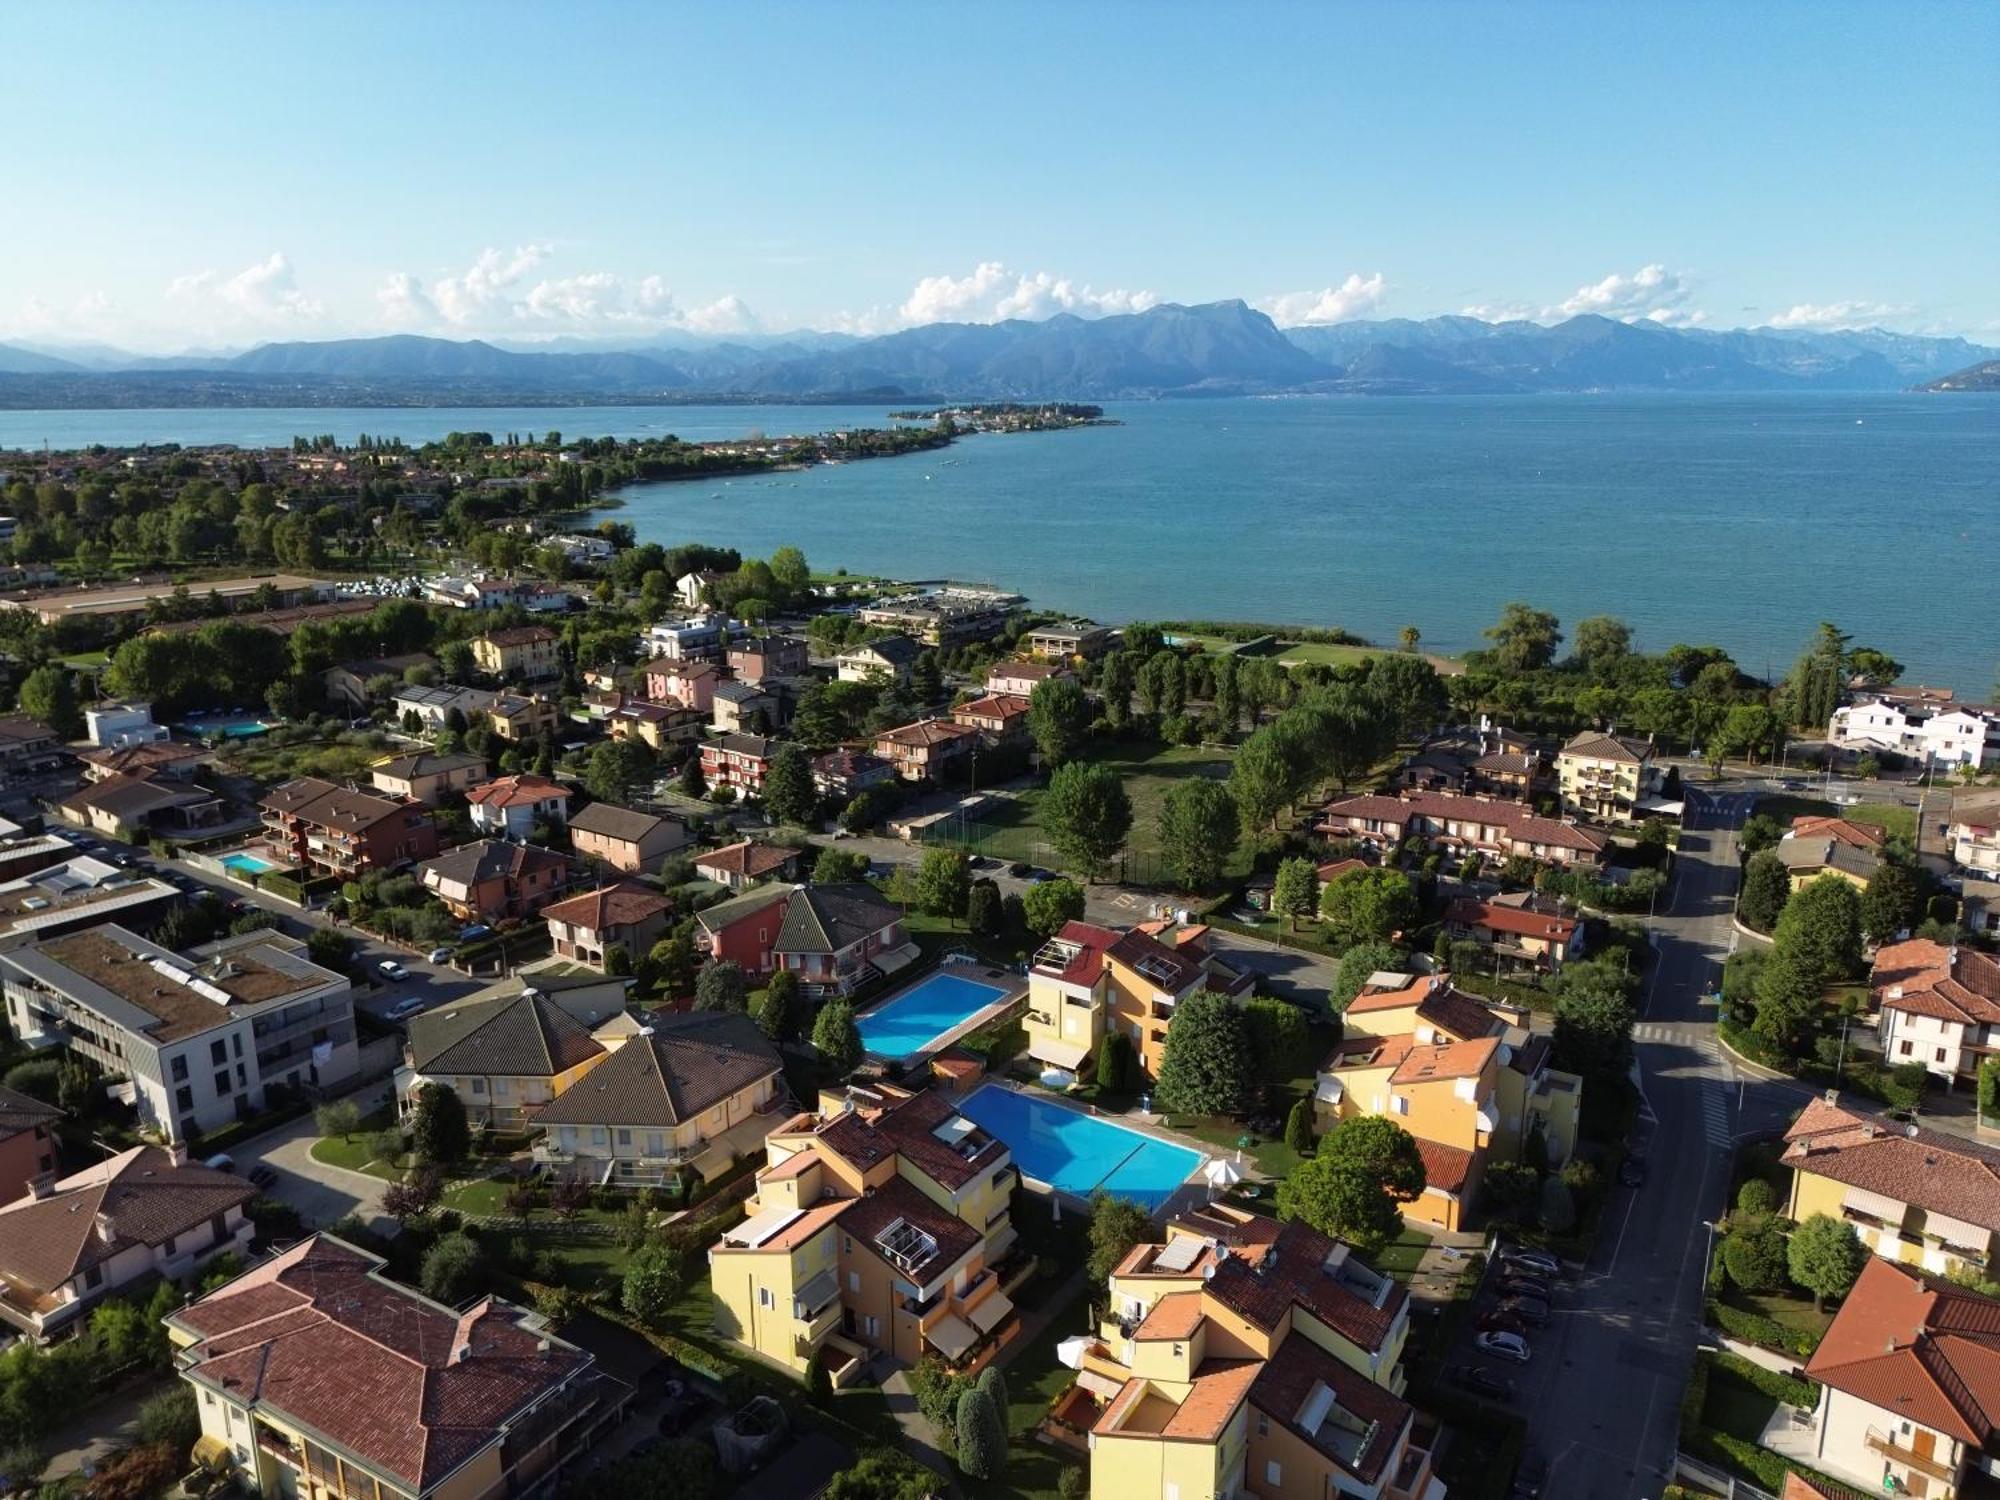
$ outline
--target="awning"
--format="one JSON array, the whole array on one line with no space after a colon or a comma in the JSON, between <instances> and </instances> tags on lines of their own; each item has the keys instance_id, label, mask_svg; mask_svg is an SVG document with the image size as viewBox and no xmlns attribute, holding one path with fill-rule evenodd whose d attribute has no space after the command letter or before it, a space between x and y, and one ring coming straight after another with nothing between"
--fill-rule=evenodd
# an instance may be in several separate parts
<instances>
[{"instance_id":1,"label":"awning","mask_svg":"<svg viewBox=\"0 0 2000 1500\"><path fill-rule=\"evenodd\" d=\"M705 1183L726 1175L734 1162L736 1156L725 1141L717 1140L695 1158L692 1164Z\"/></svg>"},{"instance_id":2,"label":"awning","mask_svg":"<svg viewBox=\"0 0 2000 1500\"><path fill-rule=\"evenodd\" d=\"M997 1291L969 1311L969 1319L981 1334L988 1333L1013 1311L1014 1305L1004 1293Z\"/></svg>"},{"instance_id":3,"label":"awning","mask_svg":"<svg viewBox=\"0 0 2000 1500\"><path fill-rule=\"evenodd\" d=\"M230 1444L223 1438L210 1434L201 1434L193 1447L193 1458L197 1464L218 1468L226 1467L234 1462L234 1454Z\"/></svg>"},{"instance_id":4,"label":"awning","mask_svg":"<svg viewBox=\"0 0 2000 1500\"><path fill-rule=\"evenodd\" d=\"M1102 1400L1109 1400L1116 1397L1123 1389L1123 1382L1086 1369L1078 1372L1075 1384Z\"/></svg>"},{"instance_id":5,"label":"awning","mask_svg":"<svg viewBox=\"0 0 2000 1500\"><path fill-rule=\"evenodd\" d=\"M909 942L897 948L880 952L872 956L870 960L884 974L893 974L907 967L921 955L921 946L914 942Z\"/></svg>"},{"instance_id":6,"label":"awning","mask_svg":"<svg viewBox=\"0 0 2000 1500\"><path fill-rule=\"evenodd\" d=\"M1087 1044L1075 1044L1052 1039L1035 1038L1030 1044L1030 1052L1036 1059L1056 1066L1073 1070L1080 1066L1091 1050Z\"/></svg>"},{"instance_id":7,"label":"awning","mask_svg":"<svg viewBox=\"0 0 2000 1500\"><path fill-rule=\"evenodd\" d=\"M839 1284L836 1272L830 1268L817 1274L794 1292L795 1307L803 1310L802 1316L809 1319L817 1315L839 1296Z\"/></svg>"},{"instance_id":8,"label":"awning","mask_svg":"<svg viewBox=\"0 0 2000 1500\"><path fill-rule=\"evenodd\" d=\"M951 1360L961 1359L977 1341L978 1335L965 1321L954 1315L948 1315L929 1330L926 1336L929 1343Z\"/></svg>"}]
</instances>

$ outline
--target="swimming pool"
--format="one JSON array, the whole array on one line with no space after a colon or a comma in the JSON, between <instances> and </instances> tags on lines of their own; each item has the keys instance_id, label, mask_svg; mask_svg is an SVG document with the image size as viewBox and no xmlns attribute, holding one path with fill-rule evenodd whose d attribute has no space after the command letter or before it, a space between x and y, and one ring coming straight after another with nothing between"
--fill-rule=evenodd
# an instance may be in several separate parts
<instances>
[{"instance_id":1,"label":"swimming pool","mask_svg":"<svg viewBox=\"0 0 2000 1500\"><path fill-rule=\"evenodd\" d=\"M942 970L932 973L916 985L858 1018L857 1027L865 1050L886 1060L899 1061L915 1055L975 1014L1005 997L1007 989Z\"/></svg>"},{"instance_id":2,"label":"swimming pool","mask_svg":"<svg viewBox=\"0 0 2000 1500\"><path fill-rule=\"evenodd\" d=\"M230 871L240 875L255 875L284 868L277 863L257 855L242 851L236 851L222 857L219 862Z\"/></svg>"},{"instance_id":3,"label":"swimming pool","mask_svg":"<svg viewBox=\"0 0 2000 1500\"><path fill-rule=\"evenodd\" d=\"M1083 1198L1099 1189L1155 1210L1206 1161L1201 1154L1039 1097L987 1084L959 1104L960 1113L1007 1144L1023 1176Z\"/></svg>"}]
</instances>

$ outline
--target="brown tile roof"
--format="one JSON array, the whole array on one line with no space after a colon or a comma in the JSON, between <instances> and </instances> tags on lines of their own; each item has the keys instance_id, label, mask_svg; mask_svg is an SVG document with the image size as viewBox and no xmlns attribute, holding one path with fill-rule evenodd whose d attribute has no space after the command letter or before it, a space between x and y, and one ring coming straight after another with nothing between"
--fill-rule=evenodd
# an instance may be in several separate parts
<instances>
[{"instance_id":1,"label":"brown tile roof","mask_svg":"<svg viewBox=\"0 0 2000 1500\"><path fill-rule=\"evenodd\" d=\"M240 1177L196 1165L176 1166L166 1150L141 1145L55 1182L45 1198L24 1197L0 1208L0 1274L44 1293L138 1245L156 1246L250 1200L257 1190ZM99 1231L100 1217L109 1233Z\"/></svg>"},{"instance_id":2,"label":"brown tile roof","mask_svg":"<svg viewBox=\"0 0 2000 1500\"><path fill-rule=\"evenodd\" d=\"M1470 1173L1474 1157L1472 1152L1420 1137L1415 1137L1416 1145L1425 1168L1427 1186L1445 1192L1456 1194L1462 1192Z\"/></svg>"},{"instance_id":3,"label":"brown tile roof","mask_svg":"<svg viewBox=\"0 0 2000 1500\"><path fill-rule=\"evenodd\" d=\"M1383 1277L1375 1294L1367 1294L1328 1268L1328 1260L1344 1257L1349 1248L1299 1222L1281 1224L1258 1254L1232 1255L1220 1264L1206 1286L1224 1305L1267 1331L1275 1329L1293 1306L1300 1307L1365 1351L1379 1351L1405 1302L1405 1290Z\"/></svg>"},{"instance_id":4,"label":"brown tile roof","mask_svg":"<svg viewBox=\"0 0 2000 1500\"><path fill-rule=\"evenodd\" d=\"M450 774L454 772L470 770L476 775L483 775L488 767L484 756L463 752L441 753L425 751L392 757L378 762L370 767L371 772L402 780Z\"/></svg>"},{"instance_id":5,"label":"brown tile roof","mask_svg":"<svg viewBox=\"0 0 2000 1500\"><path fill-rule=\"evenodd\" d=\"M543 642L552 642L558 639L557 633L546 627L529 625L490 631L480 638L493 646L503 648L527 645Z\"/></svg>"},{"instance_id":6,"label":"brown tile roof","mask_svg":"<svg viewBox=\"0 0 2000 1500\"><path fill-rule=\"evenodd\" d=\"M274 788L260 801L260 807L318 825L356 833L411 810L410 804L352 788L342 788L319 778L300 777Z\"/></svg>"},{"instance_id":7,"label":"brown tile roof","mask_svg":"<svg viewBox=\"0 0 2000 1500\"><path fill-rule=\"evenodd\" d=\"M1910 1127L1815 1098L1787 1131L1782 1159L1787 1166L2000 1233L2000 1151L1966 1139L1918 1128L1911 1136Z\"/></svg>"},{"instance_id":8,"label":"brown tile roof","mask_svg":"<svg viewBox=\"0 0 2000 1500\"><path fill-rule=\"evenodd\" d=\"M1808 1478L1795 1471L1786 1473L1784 1485L1778 1500L1867 1500L1866 1492L1817 1476Z\"/></svg>"},{"instance_id":9,"label":"brown tile roof","mask_svg":"<svg viewBox=\"0 0 2000 1500\"><path fill-rule=\"evenodd\" d=\"M1199 1291L1169 1293L1158 1299L1132 1335L1142 1341L1154 1340L1160 1341L1190 1338L1204 1318L1203 1300Z\"/></svg>"},{"instance_id":10,"label":"brown tile roof","mask_svg":"<svg viewBox=\"0 0 2000 1500\"><path fill-rule=\"evenodd\" d=\"M794 864L799 858L799 850L745 840L700 854L692 861L698 870L715 870L727 875L748 879L757 879L780 871Z\"/></svg>"},{"instance_id":11,"label":"brown tile roof","mask_svg":"<svg viewBox=\"0 0 2000 1500\"><path fill-rule=\"evenodd\" d=\"M215 793L204 788L151 780L142 775L114 772L99 780L85 785L59 802L58 808L77 810L91 808L121 820L134 820L168 808L217 800Z\"/></svg>"},{"instance_id":12,"label":"brown tile roof","mask_svg":"<svg viewBox=\"0 0 2000 1500\"><path fill-rule=\"evenodd\" d=\"M1356 996L1346 1009L1346 1013L1360 1014L1415 1006L1442 982L1433 976L1415 976L1408 985L1400 989L1367 991Z\"/></svg>"},{"instance_id":13,"label":"brown tile roof","mask_svg":"<svg viewBox=\"0 0 2000 1500\"><path fill-rule=\"evenodd\" d=\"M658 815L625 808L607 802L596 802L570 816L568 821L570 829L625 842L638 842L668 820Z\"/></svg>"},{"instance_id":14,"label":"brown tile roof","mask_svg":"<svg viewBox=\"0 0 2000 1500\"><path fill-rule=\"evenodd\" d=\"M1136 928L1122 935L1106 952L1107 958L1134 972L1164 992L1178 995L1198 983L1204 975L1199 962Z\"/></svg>"},{"instance_id":15,"label":"brown tile roof","mask_svg":"<svg viewBox=\"0 0 2000 1500\"><path fill-rule=\"evenodd\" d=\"M189 1379L272 1413L353 1455L399 1487L423 1494L503 1436L507 1426L565 1385L590 1372L591 1356L540 1331L523 1310L489 1297L457 1314L379 1276L380 1260L321 1234L263 1264L172 1316L170 1323L200 1337L182 1356Z\"/></svg>"},{"instance_id":16,"label":"brown tile roof","mask_svg":"<svg viewBox=\"0 0 2000 1500\"><path fill-rule=\"evenodd\" d=\"M993 692L961 704L952 711L957 715L1007 721L1026 715L1030 707L1028 698L1013 693Z\"/></svg>"},{"instance_id":17,"label":"brown tile roof","mask_svg":"<svg viewBox=\"0 0 2000 1500\"><path fill-rule=\"evenodd\" d=\"M128 746L97 748L81 752L79 759L108 770L144 777L167 766L205 759L213 752L201 748L167 741L153 741Z\"/></svg>"},{"instance_id":18,"label":"brown tile roof","mask_svg":"<svg viewBox=\"0 0 2000 1500\"><path fill-rule=\"evenodd\" d=\"M2000 1426L2000 1302L1871 1256L1805 1369L1809 1377L1875 1407L1975 1446L1986 1445Z\"/></svg>"},{"instance_id":19,"label":"brown tile roof","mask_svg":"<svg viewBox=\"0 0 2000 1500\"><path fill-rule=\"evenodd\" d=\"M438 877L468 886L495 879L518 881L530 875L552 870L567 870L568 858L555 851L532 845L518 844L503 839L482 839L448 851L420 864L419 873L435 872Z\"/></svg>"},{"instance_id":20,"label":"brown tile roof","mask_svg":"<svg viewBox=\"0 0 2000 1500\"><path fill-rule=\"evenodd\" d=\"M2000 959L1972 948L1949 948L1926 939L1916 939L1879 948L1871 973L1871 987L1879 1007L1967 1025L2000 1024Z\"/></svg>"},{"instance_id":21,"label":"brown tile roof","mask_svg":"<svg viewBox=\"0 0 2000 1500\"><path fill-rule=\"evenodd\" d=\"M722 1011L699 1011L656 1015L649 1030L631 1038L537 1114L535 1123L665 1127L691 1122L721 1102L780 1072L782 1059L748 1015Z\"/></svg>"},{"instance_id":22,"label":"brown tile roof","mask_svg":"<svg viewBox=\"0 0 2000 1500\"><path fill-rule=\"evenodd\" d=\"M546 800L555 799L567 802L573 794L569 788L559 783L531 774L504 776L467 790L465 794L467 803L502 808L533 805Z\"/></svg>"},{"instance_id":23,"label":"brown tile roof","mask_svg":"<svg viewBox=\"0 0 2000 1500\"><path fill-rule=\"evenodd\" d=\"M1857 823L1838 816L1816 815L1800 815L1792 821L1789 836L1796 838L1828 838L1861 849L1880 850L1885 844L1885 830L1879 825Z\"/></svg>"},{"instance_id":24,"label":"brown tile roof","mask_svg":"<svg viewBox=\"0 0 2000 1500\"><path fill-rule=\"evenodd\" d=\"M1561 748L1563 754L1590 758L1639 763L1652 754L1653 746L1646 740L1591 731L1585 731L1575 736Z\"/></svg>"},{"instance_id":25,"label":"brown tile roof","mask_svg":"<svg viewBox=\"0 0 2000 1500\"><path fill-rule=\"evenodd\" d=\"M1347 819L1371 819L1403 826L1419 816L1436 822L1469 821L1500 829L1515 841L1600 855L1610 844L1607 836L1570 822L1539 816L1527 803L1438 792L1408 791L1395 796L1368 794L1335 801L1325 809L1321 829L1345 832Z\"/></svg>"},{"instance_id":26,"label":"brown tile roof","mask_svg":"<svg viewBox=\"0 0 2000 1500\"><path fill-rule=\"evenodd\" d=\"M1567 944L1574 934L1578 925L1575 919L1524 908L1480 901L1468 898L1459 898L1451 903L1447 919L1453 925L1482 928L1492 931L1545 940L1559 944Z\"/></svg>"},{"instance_id":27,"label":"brown tile roof","mask_svg":"<svg viewBox=\"0 0 2000 1500\"><path fill-rule=\"evenodd\" d=\"M1397 1068L1416 1048L1414 1037L1406 1033L1382 1037L1359 1034L1343 1037L1320 1064L1321 1071L1337 1071L1351 1069Z\"/></svg>"},{"instance_id":28,"label":"brown tile roof","mask_svg":"<svg viewBox=\"0 0 2000 1500\"><path fill-rule=\"evenodd\" d=\"M1357 858L1345 858L1324 863L1318 866L1316 873L1320 884L1324 885L1348 873L1372 868L1367 861Z\"/></svg>"},{"instance_id":29,"label":"brown tile roof","mask_svg":"<svg viewBox=\"0 0 2000 1500\"><path fill-rule=\"evenodd\" d=\"M978 732L975 728L945 719L928 719L882 732L876 736L876 744L888 743L911 748L930 748L976 736Z\"/></svg>"},{"instance_id":30,"label":"brown tile roof","mask_svg":"<svg viewBox=\"0 0 2000 1500\"><path fill-rule=\"evenodd\" d=\"M901 1276L919 1285L949 1268L981 1242L981 1232L956 1215L940 1207L908 1180L897 1175L859 1200L854 1200L842 1217L842 1230L880 1256L879 1238L899 1219L929 1235L937 1248L907 1268L885 1260Z\"/></svg>"},{"instance_id":31,"label":"brown tile roof","mask_svg":"<svg viewBox=\"0 0 2000 1500\"><path fill-rule=\"evenodd\" d=\"M544 908L542 914L546 918L596 932L603 932L611 928L641 924L670 910L673 902L662 894L632 882L621 882L572 897Z\"/></svg>"},{"instance_id":32,"label":"brown tile roof","mask_svg":"<svg viewBox=\"0 0 2000 1500\"><path fill-rule=\"evenodd\" d=\"M1358 1373L1300 1333L1291 1333L1264 1363L1249 1393L1252 1404L1367 1485L1375 1484L1413 1420L1413 1409L1387 1388ZM1299 1421L1315 1388L1323 1385L1331 1392L1338 1407L1365 1424L1366 1440L1357 1447L1331 1443L1326 1422L1307 1430ZM1351 1437L1351 1428L1333 1428Z\"/></svg>"},{"instance_id":33,"label":"brown tile roof","mask_svg":"<svg viewBox=\"0 0 2000 1500\"><path fill-rule=\"evenodd\" d=\"M890 928L901 920L902 911L864 881L800 887L788 900L772 950L784 954L836 954Z\"/></svg>"},{"instance_id":34,"label":"brown tile roof","mask_svg":"<svg viewBox=\"0 0 2000 1500\"><path fill-rule=\"evenodd\" d=\"M1447 980L1443 987L1435 989L1418 1004L1416 1014L1419 1019L1462 1041L1496 1034L1505 1023L1487 1005L1477 998L1455 988Z\"/></svg>"},{"instance_id":35,"label":"brown tile roof","mask_svg":"<svg viewBox=\"0 0 2000 1500\"><path fill-rule=\"evenodd\" d=\"M577 1019L542 996L525 992L512 996L445 1006L415 1016L409 1023L410 1062L417 1071L452 1076L552 1077L603 1055L606 1050Z\"/></svg>"},{"instance_id":36,"label":"brown tile roof","mask_svg":"<svg viewBox=\"0 0 2000 1500\"><path fill-rule=\"evenodd\" d=\"M1207 1359L1196 1369L1191 1386L1160 1433L1163 1438L1211 1442L1218 1438L1246 1396L1265 1363L1257 1359L1223 1359Z\"/></svg>"},{"instance_id":37,"label":"brown tile roof","mask_svg":"<svg viewBox=\"0 0 2000 1500\"><path fill-rule=\"evenodd\" d=\"M41 1126L47 1126L63 1118L63 1110L9 1088L0 1085L0 1141Z\"/></svg>"},{"instance_id":38,"label":"brown tile roof","mask_svg":"<svg viewBox=\"0 0 2000 1500\"><path fill-rule=\"evenodd\" d=\"M924 1091L883 1111L873 1122L874 1128L902 1157L944 1188L954 1191L996 1167L1008 1150L1004 1143L978 1127L961 1137L959 1146L950 1144L933 1134L938 1127L959 1114L953 1102L941 1093Z\"/></svg>"},{"instance_id":39,"label":"brown tile roof","mask_svg":"<svg viewBox=\"0 0 2000 1500\"><path fill-rule=\"evenodd\" d=\"M1398 1064L1390 1080L1393 1085L1411 1085L1479 1076L1496 1055L1501 1042L1495 1036L1430 1046L1416 1045Z\"/></svg>"}]
</instances>

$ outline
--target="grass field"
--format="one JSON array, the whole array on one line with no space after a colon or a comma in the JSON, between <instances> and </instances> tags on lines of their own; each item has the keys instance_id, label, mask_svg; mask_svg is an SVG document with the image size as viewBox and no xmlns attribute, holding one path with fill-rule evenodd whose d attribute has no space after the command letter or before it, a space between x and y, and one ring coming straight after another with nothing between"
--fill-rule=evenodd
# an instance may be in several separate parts
<instances>
[{"instance_id":1,"label":"grass field","mask_svg":"<svg viewBox=\"0 0 2000 1500\"><path fill-rule=\"evenodd\" d=\"M1867 801L1844 807L1822 799L1795 795L1762 796L1757 802L1757 811L1788 825L1795 818L1802 816L1840 816L1852 822L1882 826L1890 837L1914 840L1916 832L1916 809L1901 804Z\"/></svg>"},{"instance_id":2,"label":"grass field","mask_svg":"<svg viewBox=\"0 0 2000 1500\"><path fill-rule=\"evenodd\" d=\"M372 1132L364 1131L352 1137L327 1136L315 1141L309 1152L316 1161L377 1177L386 1181L399 1181L402 1174L395 1165L375 1157L372 1152Z\"/></svg>"}]
</instances>

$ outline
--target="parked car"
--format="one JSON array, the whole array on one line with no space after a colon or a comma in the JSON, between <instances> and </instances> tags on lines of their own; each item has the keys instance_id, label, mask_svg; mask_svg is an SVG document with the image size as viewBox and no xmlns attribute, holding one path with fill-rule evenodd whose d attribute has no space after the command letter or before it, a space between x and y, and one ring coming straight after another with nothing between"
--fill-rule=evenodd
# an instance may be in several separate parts
<instances>
[{"instance_id":1,"label":"parked car","mask_svg":"<svg viewBox=\"0 0 2000 1500\"><path fill-rule=\"evenodd\" d=\"M1526 1335L1527 1323L1504 1306L1480 1315L1475 1326L1484 1333L1501 1332L1517 1335Z\"/></svg>"},{"instance_id":2,"label":"parked car","mask_svg":"<svg viewBox=\"0 0 2000 1500\"><path fill-rule=\"evenodd\" d=\"M1508 1298L1499 1305L1497 1311L1532 1327L1543 1327L1549 1322L1551 1315L1551 1306L1546 1300L1530 1297L1517 1296Z\"/></svg>"},{"instance_id":3,"label":"parked car","mask_svg":"<svg viewBox=\"0 0 2000 1500\"><path fill-rule=\"evenodd\" d=\"M1540 1455L1530 1453L1522 1459L1509 1492L1509 1500L1536 1500L1540 1496L1547 1481L1548 1464Z\"/></svg>"},{"instance_id":4,"label":"parked car","mask_svg":"<svg viewBox=\"0 0 2000 1500\"><path fill-rule=\"evenodd\" d=\"M260 1189L267 1189L277 1181L278 1174L275 1169L265 1163L260 1163L250 1169L246 1177L249 1182Z\"/></svg>"},{"instance_id":5,"label":"parked car","mask_svg":"<svg viewBox=\"0 0 2000 1500\"><path fill-rule=\"evenodd\" d=\"M1550 1252L1527 1248L1511 1248L1503 1252L1503 1264L1528 1270L1535 1274L1547 1277L1554 1277L1560 1272L1560 1264Z\"/></svg>"},{"instance_id":6,"label":"parked car","mask_svg":"<svg viewBox=\"0 0 2000 1500\"><path fill-rule=\"evenodd\" d=\"M447 946L442 946L430 950L426 957L427 963L438 964L448 963L452 955L453 950Z\"/></svg>"},{"instance_id":7,"label":"parked car","mask_svg":"<svg viewBox=\"0 0 2000 1500\"><path fill-rule=\"evenodd\" d=\"M491 935L492 930L489 925L482 923L475 923L463 927L458 934L458 940L462 942L469 942L478 940Z\"/></svg>"},{"instance_id":8,"label":"parked car","mask_svg":"<svg viewBox=\"0 0 2000 1500\"><path fill-rule=\"evenodd\" d=\"M1512 1378L1473 1363L1452 1368L1447 1377L1450 1382L1475 1393L1495 1400L1510 1401L1515 1391Z\"/></svg>"},{"instance_id":9,"label":"parked car","mask_svg":"<svg viewBox=\"0 0 2000 1500\"><path fill-rule=\"evenodd\" d=\"M1531 1348L1526 1338L1516 1332L1502 1331L1487 1331L1476 1334L1475 1343L1481 1352L1517 1363L1527 1363L1531 1358Z\"/></svg>"},{"instance_id":10,"label":"parked car","mask_svg":"<svg viewBox=\"0 0 2000 1500\"><path fill-rule=\"evenodd\" d=\"M224 1172L234 1172L235 1168L234 1158L226 1153L219 1153L204 1160L203 1165L209 1169Z\"/></svg>"},{"instance_id":11,"label":"parked car","mask_svg":"<svg viewBox=\"0 0 2000 1500\"><path fill-rule=\"evenodd\" d=\"M376 965L377 970L391 982L401 982L410 978L408 969L398 961L393 959L384 959Z\"/></svg>"},{"instance_id":12,"label":"parked car","mask_svg":"<svg viewBox=\"0 0 2000 1500\"><path fill-rule=\"evenodd\" d=\"M1498 1284L1501 1294L1506 1297L1527 1297L1546 1302L1553 1302L1553 1285L1542 1278L1523 1275L1508 1275L1501 1278Z\"/></svg>"},{"instance_id":13,"label":"parked car","mask_svg":"<svg viewBox=\"0 0 2000 1500\"><path fill-rule=\"evenodd\" d=\"M385 1013L386 1019L392 1022L402 1022L424 1009L424 1002L420 997L410 996L399 1002Z\"/></svg>"},{"instance_id":14,"label":"parked car","mask_svg":"<svg viewBox=\"0 0 2000 1500\"><path fill-rule=\"evenodd\" d=\"M1007 867L1009 875L1017 879L1024 879L1032 872L1032 866L1024 861L1015 861Z\"/></svg>"}]
</instances>

